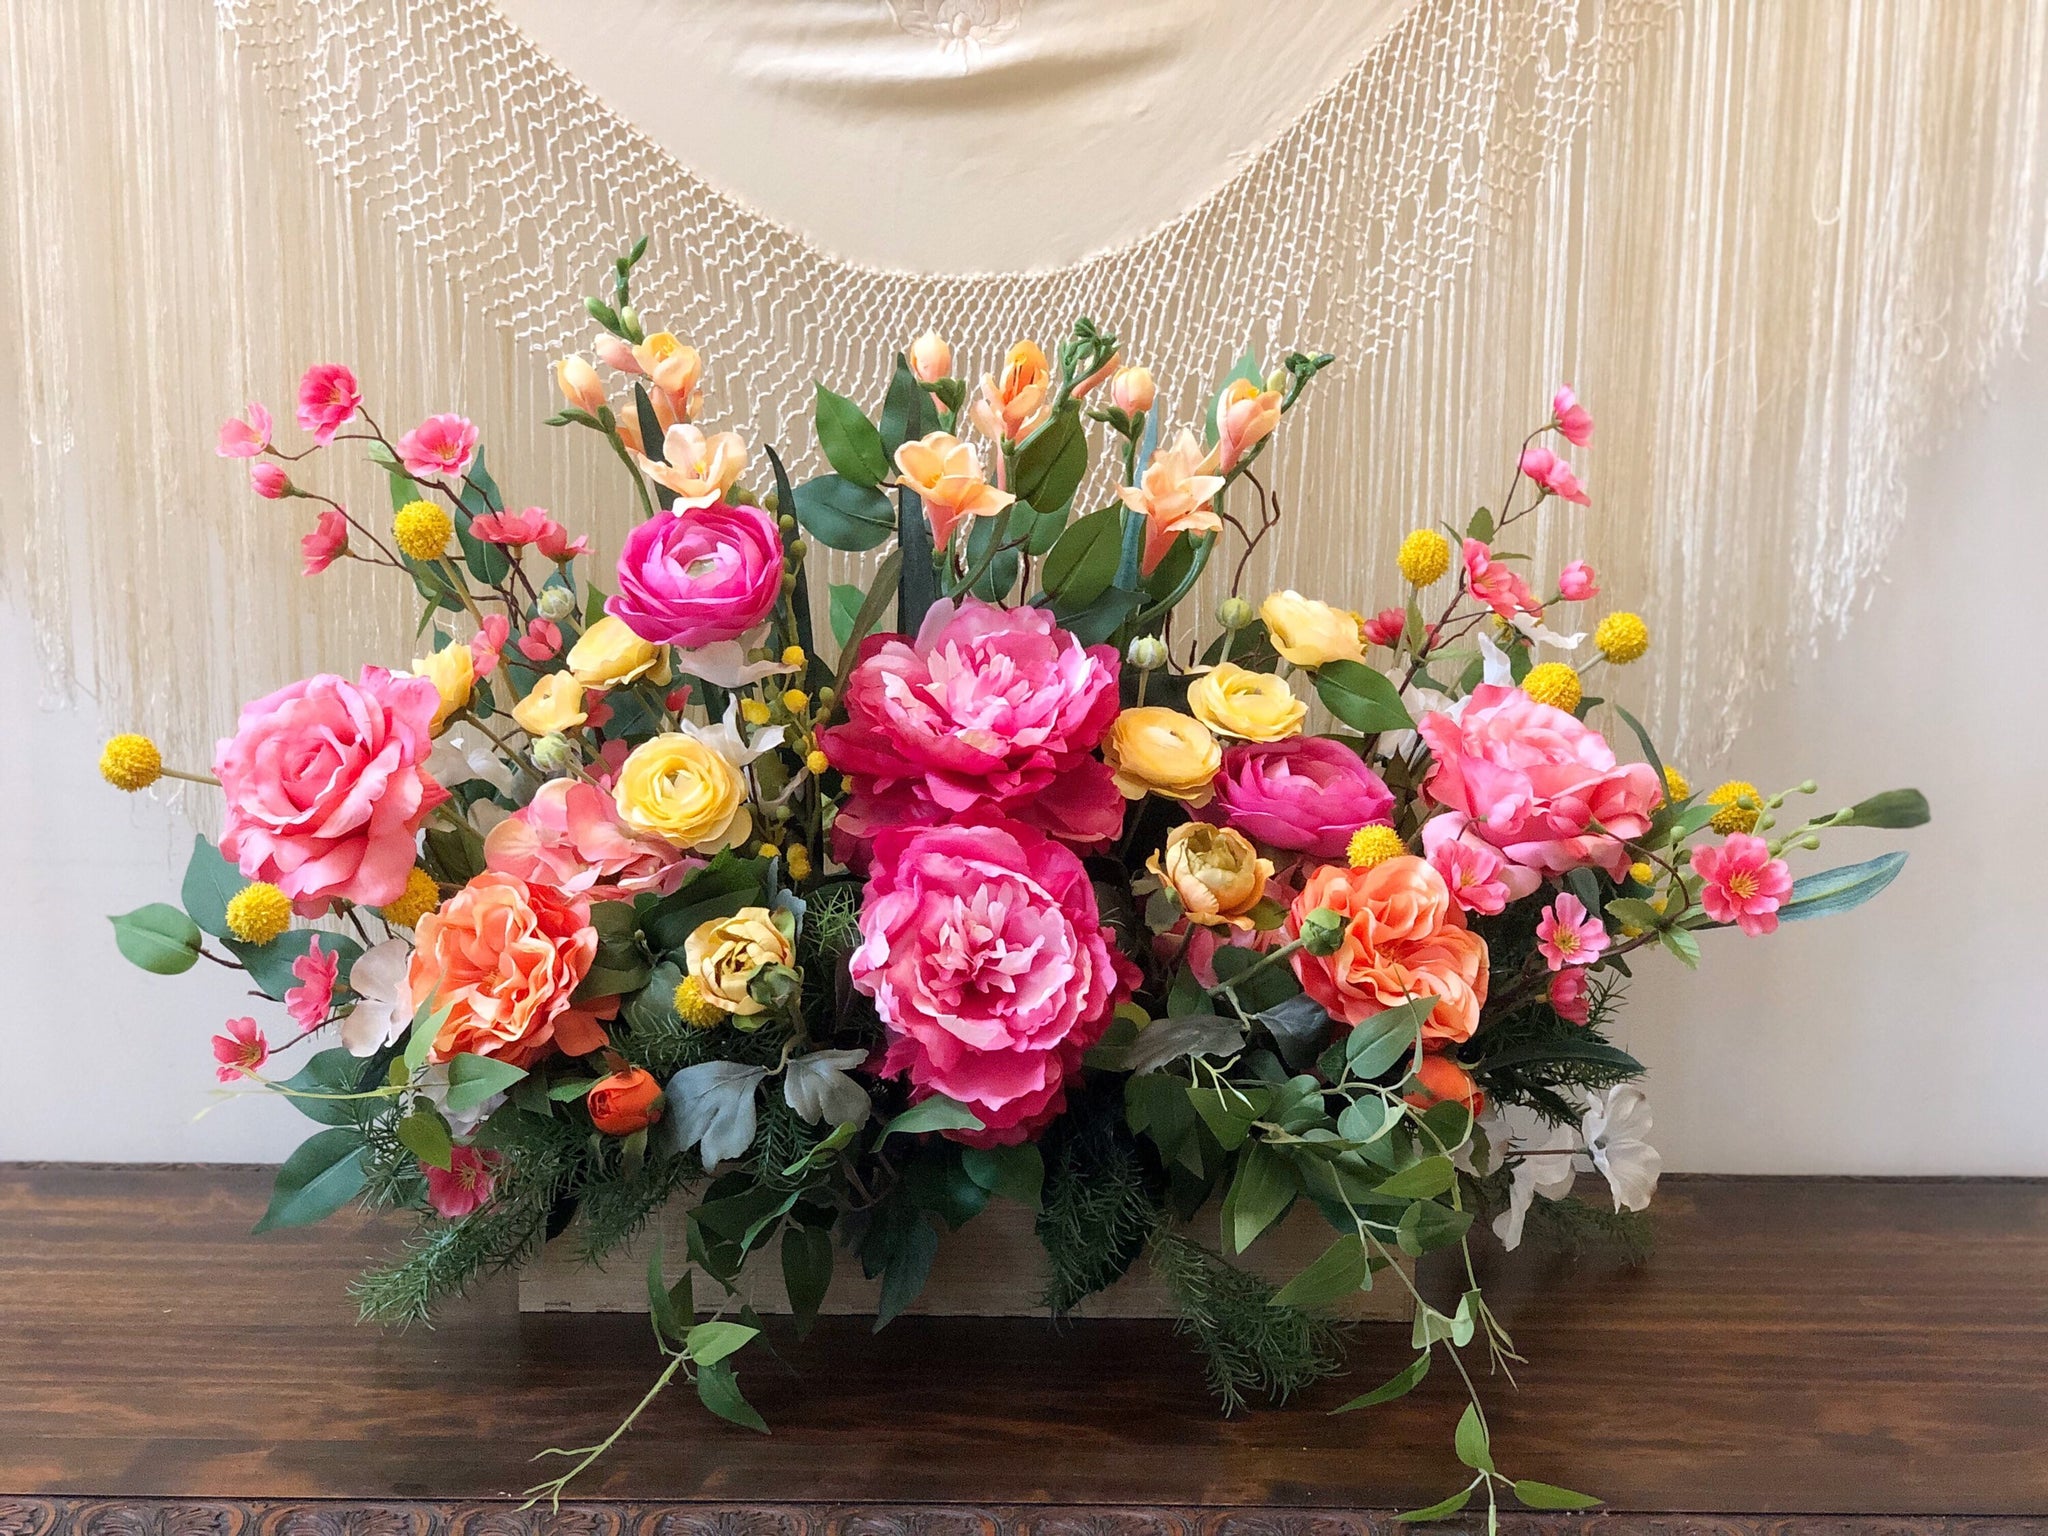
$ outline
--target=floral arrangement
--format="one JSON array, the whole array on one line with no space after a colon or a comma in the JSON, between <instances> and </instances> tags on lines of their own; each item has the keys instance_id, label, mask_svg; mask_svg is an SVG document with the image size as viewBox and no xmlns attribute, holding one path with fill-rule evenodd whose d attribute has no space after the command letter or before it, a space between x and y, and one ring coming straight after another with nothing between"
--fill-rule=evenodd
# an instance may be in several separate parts
<instances>
[{"instance_id":1,"label":"floral arrangement","mask_svg":"<svg viewBox=\"0 0 2048 1536\"><path fill-rule=\"evenodd\" d=\"M1697 796L1627 712L1588 690L1651 644L1643 619L1618 609L1576 634L1558 618L1601 595L1595 571L1575 560L1540 591L1502 540L1528 517L1588 501L1560 447L1587 443L1594 421L1567 388L1521 449L1500 508L1406 534L1397 560L1409 594L1369 618L1294 591L1240 595L1251 556L1282 514L1260 467L1329 356L1290 352L1270 373L1247 355L1190 426L1162 427L1150 374L1086 319L1049 356L1023 341L971 389L936 334L900 354L878 415L820 385L814 433L831 472L793 485L774 449L707 426L699 353L640 322L629 297L645 240L617 262L591 362L562 359L558 416L618 459L641 515L614 567L592 572L584 538L501 494L471 421L446 413L389 436L344 366L314 366L298 386L296 453L257 404L219 432L259 496L309 505L305 574L348 560L392 568L417 591L421 655L407 668L298 680L248 704L205 775L225 800L218 842L198 839L178 904L113 919L122 953L153 972L235 967L291 1020L285 1044L242 1017L213 1038L220 1082L286 1096L320 1127L283 1165L260 1230L316 1221L353 1202L416 1213L416 1235L356 1288L366 1318L410 1321L565 1231L600 1263L673 1198L690 1201L686 1270L671 1286L655 1248L649 1298L664 1387L680 1376L721 1417L759 1430L734 1358L767 1326L744 1301L748 1265L778 1263L801 1332L844 1263L879 1281L883 1323L916 1298L937 1249L995 1199L1031 1207L1045 1252L1043 1303L1059 1314L1144 1262L1163 1279L1226 1407L1291 1392L1342 1368L1332 1305L1374 1284L1414 1287L1405 1258L1471 1245L1479 1218L1512 1248L1526 1227L1630 1242L1658 1177L1638 1063L1607 1038L1633 960L1659 949L1692 967L1709 929L1752 936L1866 901L1898 873L1903 853L1795 879L1786 862L1837 827L1918 825L1923 798L1898 790L1814 817L1743 781ZM1395 1399L1441 1360L1518 1358L1474 1280L1448 1311L1414 1295L1413 1364L1339 1412ZM1455 1436L1471 1481L1420 1519L1511 1489L1526 1505L1577 1509L1590 1498L1496 1471L1476 1390ZM1329 1223L1328 1249L1277 1289L1236 1261L1294 1207ZM390 515L351 510L314 487L313 465L346 443L389 475ZM111 740L101 771L126 791L173 773L146 737ZM816 547L887 552L868 583L812 587ZM1186 600L1222 550L1237 558L1212 626ZM633 1423L621 1427L535 1494L554 1495ZM1619 723L1642 757L1625 762L1596 719ZM1104 446L1101 505L1077 501Z\"/></svg>"}]
</instances>

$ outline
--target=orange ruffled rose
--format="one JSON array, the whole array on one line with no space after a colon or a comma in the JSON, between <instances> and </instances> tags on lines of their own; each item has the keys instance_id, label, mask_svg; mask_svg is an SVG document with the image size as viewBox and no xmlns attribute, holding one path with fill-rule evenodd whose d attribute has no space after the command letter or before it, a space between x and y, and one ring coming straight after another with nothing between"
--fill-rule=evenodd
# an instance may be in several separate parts
<instances>
[{"instance_id":1,"label":"orange ruffled rose","mask_svg":"<svg viewBox=\"0 0 2048 1536\"><path fill-rule=\"evenodd\" d=\"M573 1007L570 999L590 969L599 943L586 900L567 900L510 874L487 870L419 922L407 979L411 1005L415 1010L430 997L449 1010L434 1040L429 1059L441 1063L468 1052L527 1068L554 1049L576 1057L608 1043L595 1009Z\"/></svg>"},{"instance_id":2,"label":"orange ruffled rose","mask_svg":"<svg viewBox=\"0 0 2048 1536\"><path fill-rule=\"evenodd\" d=\"M1317 908L1329 908L1348 920L1342 945L1328 957L1297 950L1290 959L1305 991L1335 1018L1353 1026L1414 996L1430 995L1439 999L1421 1033L1426 1047L1454 1044L1469 1039L1477 1028L1488 985L1488 954L1484 941L1469 930L1439 871L1420 857L1398 856L1364 870L1325 865L1311 874L1292 906L1286 929L1289 939L1299 936L1304 916Z\"/></svg>"}]
</instances>

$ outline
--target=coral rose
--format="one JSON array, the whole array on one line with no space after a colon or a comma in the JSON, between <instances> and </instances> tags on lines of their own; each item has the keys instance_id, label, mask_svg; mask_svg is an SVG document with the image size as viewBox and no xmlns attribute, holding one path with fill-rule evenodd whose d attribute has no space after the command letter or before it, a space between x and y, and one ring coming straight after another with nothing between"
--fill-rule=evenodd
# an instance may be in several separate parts
<instances>
[{"instance_id":1,"label":"coral rose","mask_svg":"<svg viewBox=\"0 0 2048 1536\"><path fill-rule=\"evenodd\" d=\"M1233 744L1223 754L1222 768L1214 780L1214 798L1196 814L1204 821L1233 827L1269 847L1304 853L1321 860L1343 859L1351 837L1361 826L1390 823L1395 799L1380 776L1343 742L1321 737L1301 737L1271 744Z\"/></svg>"},{"instance_id":2,"label":"coral rose","mask_svg":"<svg viewBox=\"0 0 2048 1536\"><path fill-rule=\"evenodd\" d=\"M1305 991L1335 1018L1352 1026L1414 997L1431 996L1438 1000L1421 1033L1425 1044L1454 1044L1470 1038L1477 1028L1488 987L1488 951L1482 938L1470 932L1441 875L1426 861L1406 854L1362 870L1327 865L1312 872L1292 906L1285 930L1289 939L1299 936L1303 918L1318 908L1328 908L1348 920L1342 942L1334 953L1325 957L1298 950L1290 959Z\"/></svg>"},{"instance_id":3,"label":"coral rose","mask_svg":"<svg viewBox=\"0 0 2048 1536\"><path fill-rule=\"evenodd\" d=\"M414 1011L429 1001L448 1010L434 1040L428 1060L443 1063L465 1053L491 1057L527 1068L554 1049L580 1056L606 1043L592 1013L572 1007L571 998L589 970L599 944L586 900L568 900L509 874L487 869L417 924L415 949L407 973L408 998Z\"/></svg>"},{"instance_id":4,"label":"coral rose","mask_svg":"<svg viewBox=\"0 0 2048 1536\"><path fill-rule=\"evenodd\" d=\"M909 1075L915 1099L941 1093L968 1106L983 1123L983 1131L947 1134L976 1146L1015 1144L1028 1139L1065 1107L1066 1081L1104 1031L1116 1002L1138 978L1137 970L1118 955L1103 930L1089 877L1076 855L1029 826L997 822L884 832L878 838L859 922L863 941L848 963L852 984L871 998L889 1033L882 1073Z\"/></svg>"},{"instance_id":5,"label":"coral rose","mask_svg":"<svg viewBox=\"0 0 2048 1536\"><path fill-rule=\"evenodd\" d=\"M1625 844L1645 836L1662 793L1653 769L1642 763L1619 764L1605 739L1570 714L1532 699L1518 687L1485 683L1472 691L1458 716L1431 712L1417 725L1435 763L1423 785L1425 798L1460 819L1445 825L1445 832L1492 846L1509 862L1501 874L1515 900L1531 893L1543 876L1594 865L1619 882L1632 860Z\"/></svg>"},{"instance_id":6,"label":"coral rose","mask_svg":"<svg viewBox=\"0 0 2048 1536\"><path fill-rule=\"evenodd\" d=\"M426 770L440 694L432 681L365 666L356 683L328 673L297 682L243 706L235 736L218 742L213 765L226 801L220 847L247 877L277 885L304 916L319 915L336 898L379 907L401 896L413 865L419 824L447 795Z\"/></svg>"},{"instance_id":7,"label":"coral rose","mask_svg":"<svg viewBox=\"0 0 2048 1536\"><path fill-rule=\"evenodd\" d=\"M982 808L1035 826L1076 845L1097 847L1118 835L1124 804L1107 766L1091 754L1118 715L1118 657L1111 646L1084 647L1040 608L1004 609L970 598L933 604L913 644L898 636L873 636L864 642L846 690L847 721L820 733L819 747L847 780L851 794L834 827L835 848L844 863L863 858L866 845L886 827L934 824Z\"/></svg>"},{"instance_id":8,"label":"coral rose","mask_svg":"<svg viewBox=\"0 0 2048 1536\"><path fill-rule=\"evenodd\" d=\"M662 1089L656 1077L640 1067L631 1067L610 1074L593 1083L586 1094L585 1103L595 1128L606 1135L625 1136L646 1128L658 1117L662 1104Z\"/></svg>"},{"instance_id":9,"label":"coral rose","mask_svg":"<svg viewBox=\"0 0 2048 1536\"><path fill-rule=\"evenodd\" d=\"M691 648L737 639L767 618L781 592L784 553L774 519L761 508L715 502L692 511L664 511L631 530L618 563L619 592L606 600L605 609L645 641Z\"/></svg>"},{"instance_id":10,"label":"coral rose","mask_svg":"<svg viewBox=\"0 0 2048 1536\"><path fill-rule=\"evenodd\" d=\"M698 862L683 856L663 837L635 831L621 819L611 797L594 785L570 778L544 781L529 804L492 827L483 842L487 867L551 889L566 899L627 900L640 893L670 894Z\"/></svg>"}]
</instances>

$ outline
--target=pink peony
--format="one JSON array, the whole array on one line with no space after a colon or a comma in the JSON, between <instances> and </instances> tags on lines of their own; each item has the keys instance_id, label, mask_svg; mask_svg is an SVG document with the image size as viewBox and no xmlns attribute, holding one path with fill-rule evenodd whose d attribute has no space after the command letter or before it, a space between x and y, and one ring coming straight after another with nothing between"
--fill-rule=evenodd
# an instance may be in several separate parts
<instances>
[{"instance_id":1,"label":"pink peony","mask_svg":"<svg viewBox=\"0 0 2048 1536\"><path fill-rule=\"evenodd\" d=\"M1571 466L1546 447L1532 446L1523 451L1520 461L1520 469L1548 493L1580 505L1589 505L1589 499Z\"/></svg>"},{"instance_id":2,"label":"pink peony","mask_svg":"<svg viewBox=\"0 0 2048 1536\"><path fill-rule=\"evenodd\" d=\"M250 488L263 499L282 499L292 493L292 484L287 471L280 464L264 461L251 464L249 470Z\"/></svg>"},{"instance_id":3,"label":"pink peony","mask_svg":"<svg viewBox=\"0 0 2048 1536\"><path fill-rule=\"evenodd\" d=\"M1551 971L1557 972L1569 967L1583 967L1596 962L1608 946L1609 936L1601 920L1590 915L1578 896L1562 891L1542 912L1536 928L1537 947Z\"/></svg>"},{"instance_id":4,"label":"pink peony","mask_svg":"<svg viewBox=\"0 0 2048 1536\"><path fill-rule=\"evenodd\" d=\"M361 398L356 379L349 369L339 364L320 364L310 367L301 378L295 417L300 428L313 434L316 443L324 446L330 443L341 426L353 418L360 406Z\"/></svg>"},{"instance_id":5,"label":"pink peony","mask_svg":"<svg viewBox=\"0 0 2048 1536\"><path fill-rule=\"evenodd\" d=\"M261 403L252 401L247 404L244 417L228 419L221 424L217 435L216 454L225 458L251 458L262 452L269 446L273 425L271 414Z\"/></svg>"},{"instance_id":6,"label":"pink peony","mask_svg":"<svg viewBox=\"0 0 2048 1536\"><path fill-rule=\"evenodd\" d=\"M1406 626L1406 611L1398 607L1389 607L1376 614L1362 626L1362 634L1368 643L1391 647L1399 640Z\"/></svg>"},{"instance_id":7,"label":"pink peony","mask_svg":"<svg viewBox=\"0 0 2048 1536\"><path fill-rule=\"evenodd\" d=\"M483 843L487 867L573 899L628 900L642 892L669 895L701 861L683 856L663 838L637 834L619 818L612 797L591 784L573 779L552 779L543 783L529 805L491 828Z\"/></svg>"},{"instance_id":8,"label":"pink peony","mask_svg":"<svg viewBox=\"0 0 2048 1536\"><path fill-rule=\"evenodd\" d=\"M1510 898L1508 884L1502 877L1505 861L1495 848L1477 839L1460 836L1462 819L1454 815L1440 815L1423 824L1422 837L1425 856L1443 878L1455 902L1464 911L1494 916L1504 910Z\"/></svg>"},{"instance_id":9,"label":"pink peony","mask_svg":"<svg viewBox=\"0 0 2048 1536\"><path fill-rule=\"evenodd\" d=\"M460 415L444 413L431 416L398 441L397 450L406 471L414 477L423 479L438 476L460 478L465 474L474 457L479 435L474 424Z\"/></svg>"},{"instance_id":10,"label":"pink peony","mask_svg":"<svg viewBox=\"0 0 2048 1536\"><path fill-rule=\"evenodd\" d=\"M467 1146L453 1147L448 1170L422 1163L429 1206L444 1220L455 1221L468 1217L488 1203L494 1191L496 1154Z\"/></svg>"},{"instance_id":11,"label":"pink peony","mask_svg":"<svg viewBox=\"0 0 2048 1536\"><path fill-rule=\"evenodd\" d=\"M1559 593L1562 600L1575 602L1588 601L1599 594L1595 570L1583 561L1572 561L1562 569L1559 576Z\"/></svg>"},{"instance_id":12,"label":"pink peony","mask_svg":"<svg viewBox=\"0 0 2048 1536\"><path fill-rule=\"evenodd\" d=\"M430 728L440 701L434 682L365 666L357 683L328 673L295 683L243 706L235 736L218 742L213 765L226 801L220 848L248 877L272 882L292 898L302 915L320 915L336 897L372 907L392 903L403 893L413 864L419 824L447 795L423 767L432 747Z\"/></svg>"},{"instance_id":13,"label":"pink peony","mask_svg":"<svg viewBox=\"0 0 2048 1536\"><path fill-rule=\"evenodd\" d=\"M1557 972L1549 979L1548 996L1551 1007L1560 1017L1571 1023L1585 1025L1590 1019L1590 986L1585 968L1573 966Z\"/></svg>"},{"instance_id":14,"label":"pink peony","mask_svg":"<svg viewBox=\"0 0 2048 1536\"><path fill-rule=\"evenodd\" d=\"M1519 613L1539 614L1541 607L1525 580L1505 562L1494 558L1488 544L1468 537L1463 543L1462 549L1468 588L1473 596L1504 618L1511 618Z\"/></svg>"},{"instance_id":15,"label":"pink peony","mask_svg":"<svg viewBox=\"0 0 2048 1536\"><path fill-rule=\"evenodd\" d=\"M496 669L510 632L510 621L505 615L494 614L484 617L477 632L469 641L474 674L478 677L489 677Z\"/></svg>"},{"instance_id":16,"label":"pink peony","mask_svg":"<svg viewBox=\"0 0 2048 1536\"><path fill-rule=\"evenodd\" d=\"M245 1017L227 1020L224 1026L226 1032L212 1037L211 1045L217 1064L216 1075L219 1082L232 1083L244 1076L255 1074L267 1061L269 1054L267 1040L253 1018Z\"/></svg>"},{"instance_id":17,"label":"pink peony","mask_svg":"<svg viewBox=\"0 0 2048 1536\"><path fill-rule=\"evenodd\" d=\"M1342 860L1352 835L1363 825L1390 823L1395 800L1382 778L1343 742L1323 737L1297 737L1273 743L1234 743L1224 750L1221 769L1213 782L1213 799L1194 815L1212 824L1229 826L1269 847L1305 853L1320 860Z\"/></svg>"},{"instance_id":18,"label":"pink peony","mask_svg":"<svg viewBox=\"0 0 2048 1536\"><path fill-rule=\"evenodd\" d=\"M930 609L914 644L892 634L868 637L846 689L847 721L820 734L819 747L848 781L851 797L835 824L835 849L850 863L884 827L940 824L970 810L985 809L1030 824L1072 844L1094 848L1114 838L1121 829L1124 803L1107 766L1091 754L1119 713L1117 652L1108 645L1085 648L1040 608L998 608L970 597L957 604L940 601Z\"/></svg>"},{"instance_id":19,"label":"pink peony","mask_svg":"<svg viewBox=\"0 0 2048 1536\"><path fill-rule=\"evenodd\" d=\"M1493 846L1508 862L1501 875L1514 899L1528 895L1546 875L1594 865L1619 882L1632 859L1625 844L1643 836L1662 794L1653 769L1642 763L1618 764L1605 739L1570 714L1537 702L1512 685L1480 684L1456 717L1437 711L1424 716L1417 728L1435 760L1423 787L1426 799L1454 816L1439 836L1455 836Z\"/></svg>"},{"instance_id":20,"label":"pink peony","mask_svg":"<svg viewBox=\"0 0 2048 1536\"><path fill-rule=\"evenodd\" d=\"M517 643L520 654L530 661L545 662L560 652L562 644L562 634L557 624L543 617L532 620Z\"/></svg>"},{"instance_id":21,"label":"pink peony","mask_svg":"<svg viewBox=\"0 0 2048 1536\"><path fill-rule=\"evenodd\" d=\"M1719 847L1705 846L1692 850L1691 867L1705 882L1699 898L1707 915L1718 923L1733 923L1750 937L1773 933L1779 924L1778 910L1791 893L1793 880L1784 861L1772 857L1766 840L1751 834L1730 834Z\"/></svg>"},{"instance_id":22,"label":"pink peony","mask_svg":"<svg viewBox=\"0 0 2048 1536\"><path fill-rule=\"evenodd\" d=\"M715 502L699 509L661 512L630 531L618 565L619 591L604 607L643 640L690 649L736 639L768 618L781 592L784 553L774 518L760 508Z\"/></svg>"},{"instance_id":23,"label":"pink peony","mask_svg":"<svg viewBox=\"0 0 2048 1536\"><path fill-rule=\"evenodd\" d=\"M1594 428L1593 418L1579 402L1575 393L1569 385L1557 389L1552 401L1553 419L1558 431L1574 446L1584 447L1590 442Z\"/></svg>"},{"instance_id":24,"label":"pink peony","mask_svg":"<svg viewBox=\"0 0 2048 1536\"><path fill-rule=\"evenodd\" d=\"M947 1134L975 1146L1007 1145L1027 1140L1065 1108L1066 1081L1102 1033L1118 1000L1139 979L1136 969L1118 955L1101 925L1090 879L1076 855L1033 828L1003 821L883 832L878 838L859 922L863 942L848 962L852 984L873 999L890 1041L879 1070L886 1075L908 1073L915 1100L941 1093L968 1106L984 1124L980 1132Z\"/></svg>"},{"instance_id":25,"label":"pink peony","mask_svg":"<svg viewBox=\"0 0 2048 1536\"><path fill-rule=\"evenodd\" d=\"M472 520L470 532L477 538L492 544L516 547L538 543L551 532L558 535L563 531L542 507L530 507L516 511L510 510L479 515Z\"/></svg>"},{"instance_id":26,"label":"pink peony","mask_svg":"<svg viewBox=\"0 0 2048 1536\"><path fill-rule=\"evenodd\" d=\"M301 537L302 573L308 577L320 574L347 551L349 531L345 514L335 507L320 511L313 530Z\"/></svg>"},{"instance_id":27,"label":"pink peony","mask_svg":"<svg viewBox=\"0 0 2048 1536\"><path fill-rule=\"evenodd\" d=\"M330 1009L338 975L339 955L333 951L323 951L316 933L306 953L292 962L291 973L300 984L286 991L283 1001L289 1014L302 1030L310 1031L324 1023Z\"/></svg>"}]
</instances>

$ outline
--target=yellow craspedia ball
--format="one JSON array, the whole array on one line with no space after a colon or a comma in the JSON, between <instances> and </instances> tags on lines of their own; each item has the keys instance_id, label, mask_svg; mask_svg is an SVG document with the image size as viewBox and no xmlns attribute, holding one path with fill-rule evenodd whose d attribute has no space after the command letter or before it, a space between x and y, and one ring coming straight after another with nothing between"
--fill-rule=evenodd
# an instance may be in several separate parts
<instances>
[{"instance_id":1,"label":"yellow craspedia ball","mask_svg":"<svg viewBox=\"0 0 2048 1536\"><path fill-rule=\"evenodd\" d=\"M1654 882L1656 871L1654 866L1644 861L1636 861L1629 867L1629 875L1632 880L1641 885L1648 885Z\"/></svg>"},{"instance_id":2,"label":"yellow craspedia ball","mask_svg":"<svg viewBox=\"0 0 2048 1536\"><path fill-rule=\"evenodd\" d=\"M807 658L804 649L797 645L790 645L783 650L780 659L784 665L799 667L804 665Z\"/></svg>"},{"instance_id":3,"label":"yellow craspedia ball","mask_svg":"<svg viewBox=\"0 0 2048 1536\"><path fill-rule=\"evenodd\" d=\"M1624 610L1606 615L1599 623L1594 633L1594 644L1611 663L1627 664L1645 655L1650 646L1650 633L1647 625L1639 615Z\"/></svg>"},{"instance_id":4,"label":"yellow craspedia ball","mask_svg":"<svg viewBox=\"0 0 2048 1536\"><path fill-rule=\"evenodd\" d=\"M423 499L411 502L398 509L393 518L393 540L403 553L416 560L431 561L443 556L454 533L454 525L448 513L436 504Z\"/></svg>"},{"instance_id":5,"label":"yellow craspedia ball","mask_svg":"<svg viewBox=\"0 0 2048 1536\"><path fill-rule=\"evenodd\" d=\"M1544 662L1530 669L1521 685L1526 694L1535 701L1569 713L1577 708L1583 697L1582 685L1578 674L1570 665L1559 662Z\"/></svg>"},{"instance_id":6,"label":"yellow craspedia ball","mask_svg":"<svg viewBox=\"0 0 2048 1536\"><path fill-rule=\"evenodd\" d=\"M808 694L802 690L793 688L784 692L781 699L784 708L792 714L801 714L807 707L810 701Z\"/></svg>"},{"instance_id":7,"label":"yellow craspedia ball","mask_svg":"<svg viewBox=\"0 0 2048 1536\"><path fill-rule=\"evenodd\" d=\"M149 737L134 733L123 733L115 736L106 742L99 760L99 770L106 782L128 793L138 791L155 782L162 774L161 751Z\"/></svg>"},{"instance_id":8,"label":"yellow craspedia ball","mask_svg":"<svg viewBox=\"0 0 2048 1536\"><path fill-rule=\"evenodd\" d=\"M1667 764L1663 770L1665 785L1668 799L1673 802L1681 801L1691 796L1692 788L1689 781L1683 774Z\"/></svg>"},{"instance_id":9,"label":"yellow craspedia ball","mask_svg":"<svg viewBox=\"0 0 2048 1536\"><path fill-rule=\"evenodd\" d=\"M1398 565L1403 577L1416 587L1428 586L1442 577L1449 568L1452 553L1449 540L1436 529L1423 528L1412 531L1404 539L1398 551Z\"/></svg>"},{"instance_id":10,"label":"yellow craspedia ball","mask_svg":"<svg viewBox=\"0 0 2048 1536\"><path fill-rule=\"evenodd\" d=\"M260 946L270 944L288 929L293 913L290 900L276 885L266 882L255 882L246 886L230 899L225 910L225 922L230 933L239 941Z\"/></svg>"},{"instance_id":11,"label":"yellow craspedia ball","mask_svg":"<svg viewBox=\"0 0 2048 1536\"><path fill-rule=\"evenodd\" d=\"M829 769L830 763L826 755L820 750L812 750L805 759L805 766L812 775L821 775Z\"/></svg>"},{"instance_id":12,"label":"yellow craspedia ball","mask_svg":"<svg viewBox=\"0 0 2048 1536\"><path fill-rule=\"evenodd\" d=\"M747 723L756 727L766 725L771 717L771 710L766 703L758 699L749 697L741 701L741 714Z\"/></svg>"},{"instance_id":13,"label":"yellow craspedia ball","mask_svg":"<svg viewBox=\"0 0 2048 1536\"><path fill-rule=\"evenodd\" d=\"M420 919L437 908L440 902L438 883L422 868L415 865L408 875L406 888L397 900L380 909L380 915L390 924L408 928L415 927Z\"/></svg>"},{"instance_id":14,"label":"yellow craspedia ball","mask_svg":"<svg viewBox=\"0 0 2048 1536\"><path fill-rule=\"evenodd\" d=\"M1352 835L1347 850L1348 863L1354 868L1370 868L1407 852L1405 842L1391 827L1374 824L1362 827Z\"/></svg>"},{"instance_id":15,"label":"yellow craspedia ball","mask_svg":"<svg viewBox=\"0 0 2048 1536\"><path fill-rule=\"evenodd\" d=\"M809 878L812 872L812 864L809 849L801 843L792 843L785 852L785 865L791 879L800 881Z\"/></svg>"},{"instance_id":16,"label":"yellow craspedia ball","mask_svg":"<svg viewBox=\"0 0 2048 1536\"><path fill-rule=\"evenodd\" d=\"M780 856L781 850L779 845L771 841L762 841L757 848L757 855L762 858L771 860Z\"/></svg>"},{"instance_id":17,"label":"yellow craspedia ball","mask_svg":"<svg viewBox=\"0 0 2048 1536\"><path fill-rule=\"evenodd\" d=\"M698 979L692 975L684 978L675 989L672 1000L675 1011L685 1024L698 1029L709 1029L725 1021L727 1014L708 1000Z\"/></svg>"},{"instance_id":18,"label":"yellow craspedia ball","mask_svg":"<svg viewBox=\"0 0 2048 1536\"><path fill-rule=\"evenodd\" d=\"M1725 836L1753 831L1760 817L1764 798L1753 783L1731 780L1710 791L1706 797L1707 802L1720 808L1708 823L1714 831Z\"/></svg>"}]
</instances>

